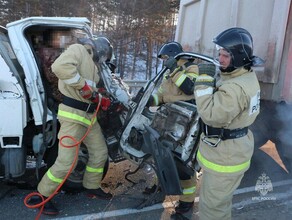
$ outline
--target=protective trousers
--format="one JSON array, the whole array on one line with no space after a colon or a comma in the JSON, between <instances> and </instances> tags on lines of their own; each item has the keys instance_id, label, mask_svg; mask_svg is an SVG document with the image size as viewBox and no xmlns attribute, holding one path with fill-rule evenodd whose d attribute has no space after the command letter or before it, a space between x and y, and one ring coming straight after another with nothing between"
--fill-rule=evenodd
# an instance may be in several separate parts
<instances>
[{"instance_id":1,"label":"protective trousers","mask_svg":"<svg viewBox=\"0 0 292 220\"><path fill-rule=\"evenodd\" d=\"M199 216L200 220L231 220L232 200L233 194L239 185L244 175L243 173L236 175L235 174L231 175L225 175L215 174L204 170L202 176L200 192L199 209Z\"/></svg>"},{"instance_id":2,"label":"protective trousers","mask_svg":"<svg viewBox=\"0 0 292 220\"><path fill-rule=\"evenodd\" d=\"M95 122L90 131L86 137L83 142L86 146L88 151L89 157L87 164L85 173L83 179L83 186L88 189L96 189L100 187L100 183L102 179L103 173L103 169L108 156L108 153L105 141L100 128L99 124ZM58 156L54 164L46 173L38 185L38 191L43 195L47 197L51 195L62 181L70 169L74 160L76 152L76 147L80 147L78 146L69 148L63 147L59 142ZM80 124L69 122L60 119L61 127L58 135L59 141L61 137L70 135L78 141L84 136L88 128ZM64 138L62 141L63 144L68 146L76 144L69 138Z\"/></svg>"},{"instance_id":3,"label":"protective trousers","mask_svg":"<svg viewBox=\"0 0 292 220\"><path fill-rule=\"evenodd\" d=\"M195 198L196 188L196 176L192 176L190 179L184 180L180 180L181 186L183 189L183 194L179 196L179 200L185 202L193 202Z\"/></svg>"}]
</instances>

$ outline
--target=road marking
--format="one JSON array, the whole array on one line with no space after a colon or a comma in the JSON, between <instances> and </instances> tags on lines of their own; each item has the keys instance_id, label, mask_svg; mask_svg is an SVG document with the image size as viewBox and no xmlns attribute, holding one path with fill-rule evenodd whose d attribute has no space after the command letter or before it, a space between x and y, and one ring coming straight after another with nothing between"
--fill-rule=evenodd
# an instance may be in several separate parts
<instances>
[{"instance_id":1,"label":"road marking","mask_svg":"<svg viewBox=\"0 0 292 220\"><path fill-rule=\"evenodd\" d=\"M56 220L81 220L79 219L87 220L91 220L115 217L133 214L152 211L161 209L166 208L173 208L175 203L171 202L164 202L162 203L161 203L146 207L142 209L129 209L131 208L110 211L97 213L93 214L89 214L76 216L59 218L56 218ZM259 200L254 200L251 199L247 200L236 203L233 204L233 208L237 208L238 209L251 204L262 202L264 201ZM291 192L279 193L269 193L269 196L276 196L278 200L279 199L283 199L292 196L292 190ZM242 188L235 191L234 195L236 195L253 192L255 191L255 187L244 187L246 188ZM277 187L286 185L290 185L292 184L292 180L284 180L286 181L281 181L273 183L273 187ZM195 197L195 203L199 203L199 197Z\"/></svg>"},{"instance_id":2,"label":"road marking","mask_svg":"<svg viewBox=\"0 0 292 220\"><path fill-rule=\"evenodd\" d=\"M71 217L57 218L57 220L81 220L79 219L87 220L100 219L104 218L115 217L120 216L133 214L145 212L162 209L163 208L168 208L173 207L173 203L169 202L165 202L167 203L154 204L156 205L149 206L142 209L129 209L131 208L104 212L93 214L82 215L76 216Z\"/></svg>"}]
</instances>

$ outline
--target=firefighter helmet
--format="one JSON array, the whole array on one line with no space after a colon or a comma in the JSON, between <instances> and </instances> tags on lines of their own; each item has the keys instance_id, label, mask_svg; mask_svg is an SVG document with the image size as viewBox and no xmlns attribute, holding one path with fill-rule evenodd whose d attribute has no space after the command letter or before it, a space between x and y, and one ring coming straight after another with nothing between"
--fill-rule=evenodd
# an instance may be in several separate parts
<instances>
[{"instance_id":1,"label":"firefighter helmet","mask_svg":"<svg viewBox=\"0 0 292 220\"><path fill-rule=\"evenodd\" d=\"M105 37L99 37L95 38L84 38L78 39L78 42L84 45L87 44L92 46L93 50L93 60L100 63L104 62L110 57L112 57L113 49L112 51L112 46L109 40Z\"/></svg>"},{"instance_id":2,"label":"firefighter helmet","mask_svg":"<svg viewBox=\"0 0 292 220\"><path fill-rule=\"evenodd\" d=\"M105 62L110 56L111 59L113 53L112 46L109 40L105 37L98 37L93 39L94 47L94 51L95 55L98 59L98 62L103 63L101 62Z\"/></svg>"},{"instance_id":3,"label":"firefighter helmet","mask_svg":"<svg viewBox=\"0 0 292 220\"><path fill-rule=\"evenodd\" d=\"M232 58L232 62L230 65L234 68L238 68L244 66L250 67L252 65L253 53L253 40L251 34L246 30L242 28L237 27L231 28L230 28L222 32L212 40L215 44L229 52Z\"/></svg>"},{"instance_id":4,"label":"firefighter helmet","mask_svg":"<svg viewBox=\"0 0 292 220\"><path fill-rule=\"evenodd\" d=\"M173 42L169 42L163 45L160 49L158 53L158 58L162 58L166 55L167 57L166 58L170 57L174 57L178 54L182 52L183 52L182 46L178 42L172 41Z\"/></svg>"}]
</instances>

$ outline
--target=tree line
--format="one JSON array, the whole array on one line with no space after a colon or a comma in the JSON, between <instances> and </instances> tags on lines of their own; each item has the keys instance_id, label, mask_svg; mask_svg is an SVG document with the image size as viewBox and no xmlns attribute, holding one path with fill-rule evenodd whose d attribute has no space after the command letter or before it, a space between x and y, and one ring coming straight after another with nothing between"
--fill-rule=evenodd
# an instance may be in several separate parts
<instances>
[{"instance_id":1,"label":"tree line","mask_svg":"<svg viewBox=\"0 0 292 220\"><path fill-rule=\"evenodd\" d=\"M107 36L113 44L116 57L117 72L124 78L131 79L149 79L153 77L153 71L158 69L159 62L155 55L162 44L166 42L174 39L176 19L179 7L179 0L84 0L72 0L68 1L60 0L0 0L0 11L1 25L4 26L10 22L24 18L34 16L50 16L87 17L91 22L93 33L99 36Z\"/></svg>"}]
</instances>

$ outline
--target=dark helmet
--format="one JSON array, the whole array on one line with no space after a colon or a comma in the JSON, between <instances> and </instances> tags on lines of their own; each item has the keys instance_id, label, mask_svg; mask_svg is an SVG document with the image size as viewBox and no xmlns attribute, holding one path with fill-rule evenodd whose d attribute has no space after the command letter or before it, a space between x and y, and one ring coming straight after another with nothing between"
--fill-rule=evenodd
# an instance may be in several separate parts
<instances>
[{"instance_id":1,"label":"dark helmet","mask_svg":"<svg viewBox=\"0 0 292 220\"><path fill-rule=\"evenodd\" d=\"M222 32L216 37L212 40L215 44L229 52L232 58L232 64L234 68L238 68L244 66L250 67L252 65L253 53L253 40L251 34L246 30L242 28L235 27L226 30Z\"/></svg>"},{"instance_id":2,"label":"dark helmet","mask_svg":"<svg viewBox=\"0 0 292 220\"><path fill-rule=\"evenodd\" d=\"M110 57L112 57L113 50L110 41L105 37L99 37L95 38L84 38L78 39L78 42L84 45L87 44L92 46L93 50L93 60L96 62L100 62L100 63L104 62Z\"/></svg>"},{"instance_id":3,"label":"dark helmet","mask_svg":"<svg viewBox=\"0 0 292 220\"><path fill-rule=\"evenodd\" d=\"M109 40L105 37L98 37L93 40L94 44L94 49L97 56L99 62L104 62L110 58L110 60L113 54L113 48Z\"/></svg>"},{"instance_id":4,"label":"dark helmet","mask_svg":"<svg viewBox=\"0 0 292 220\"><path fill-rule=\"evenodd\" d=\"M158 58L162 58L163 55L167 55L169 57L174 57L178 54L182 52L183 52L182 46L178 42L172 41L174 42L169 42L163 45L160 49L158 53Z\"/></svg>"}]
</instances>

